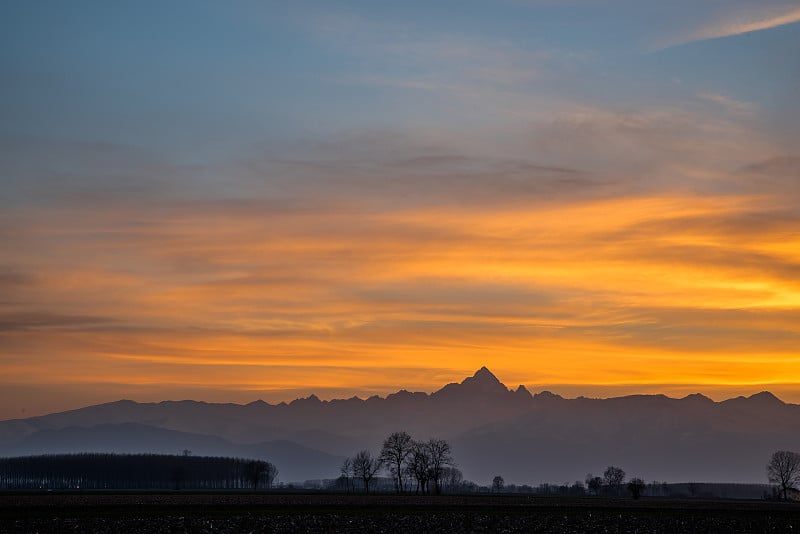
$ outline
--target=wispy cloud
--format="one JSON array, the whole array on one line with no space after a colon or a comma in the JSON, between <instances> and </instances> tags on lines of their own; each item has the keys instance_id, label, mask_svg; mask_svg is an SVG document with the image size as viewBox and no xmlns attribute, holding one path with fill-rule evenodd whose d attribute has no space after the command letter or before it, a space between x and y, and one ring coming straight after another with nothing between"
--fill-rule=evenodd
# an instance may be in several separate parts
<instances>
[{"instance_id":1,"label":"wispy cloud","mask_svg":"<svg viewBox=\"0 0 800 534\"><path fill-rule=\"evenodd\" d=\"M33 285L13 290L1 309L6 319L0 338L7 352L7 376L23 376L46 356L51 379L119 381L123 375L134 383L190 381L195 384L262 382L265 388L288 386L274 381L274 367L304 368L303 380L317 372L320 387L328 387L319 368L370 365L377 385L383 368L394 368L399 357L411 367L435 360L440 368L467 370L484 362L488 350L507 367L528 365L534 357L539 374L549 380L576 383L590 367L597 381L662 380L665 375L676 381L733 380L739 372L767 381L797 379L786 365L764 366L763 361L784 361L799 341L794 326L800 298L797 217L773 215L792 202L755 195L706 195L654 192L648 195L590 199L529 199L523 204L495 201L482 206L406 204L377 212L359 205L273 210L230 203L174 203L164 206L80 206L18 216L17 231L29 252L14 263L36 274ZM633 355L643 364L633 378L620 370ZM748 321L744 310L776 314L771 321ZM150 227L128 227L138 217L151 221ZM52 316L35 315L36 309L49 309ZM80 377L71 371L80 360Z\"/></svg>"},{"instance_id":2,"label":"wispy cloud","mask_svg":"<svg viewBox=\"0 0 800 534\"><path fill-rule=\"evenodd\" d=\"M707 23L667 41L659 46L661 49L692 42L734 36L754 32L766 30L800 22L800 7L793 5L785 5L781 7L741 8L734 7L731 11L723 13Z\"/></svg>"},{"instance_id":3,"label":"wispy cloud","mask_svg":"<svg viewBox=\"0 0 800 534\"><path fill-rule=\"evenodd\" d=\"M756 110L757 106L750 102L738 100L726 95L706 92L703 92L697 95L700 99L720 105L728 111L735 113L748 114L752 113Z\"/></svg>"},{"instance_id":4,"label":"wispy cloud","mask_svg":"<svg viewBox=\"0 0 800 534\"><path fill-rule=\"evenodd\" d=\"M298 18L298 25L310 34L341 54L358 59L358 68L327 77L326 81L342 84L388 87L393 89L424 90L447 99L470 100L498 92L509 93L523 90L533 82L551 76L557 65L570 64L576 59L574 54L564 54L554 61L554 51L540 48L529 49L502 38L485 38L451 32L433 32L421 29L419 25L406 25L347 12L324 12L315 15ZM494 95L497 100L503 95Z\"/></svg>"}]
</instances>

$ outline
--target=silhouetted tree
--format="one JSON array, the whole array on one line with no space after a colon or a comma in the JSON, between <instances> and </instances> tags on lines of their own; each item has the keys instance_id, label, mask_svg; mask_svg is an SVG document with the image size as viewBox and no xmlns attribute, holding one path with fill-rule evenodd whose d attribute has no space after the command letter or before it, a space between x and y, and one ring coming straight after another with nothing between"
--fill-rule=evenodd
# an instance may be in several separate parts
<instances>
[{"instance_id":1,"label":"silhouetted tree","mask_svg":"<svg viewBox=\"0 0 800 534\"><path fill-rule=\"evenodd\" d=\"M788 490L793 488L796 484L800 483L800 454L795 452L782 450L774 452L767 466L767 474L769 482L778 484L782 492L783 500L788 500Z\"/></svg>"},{"instance_id":2,"label":"silhouetted tree","mask_svg":"<svg viewBox=\"0 0 800 534\"><path fill-rule=\"evenodd\" d=\"M183 488L186 475L186 469L184 465L179 464L174 467L173 471L174 489L179 490Z\"/></svg>"},{"instance_id":3,"label":"silhouetted tree","mask_svg":"<svg viewBox=\"0 0 800 534\"><path fill-rule=\"evenodd\" d=\"M395 432L388 436L384 441L380 457L381 462L386 465L395 481L396 488L399 493L403 493L404 489L403 484L403 480L406 472L404 468L408 458L412 451L413 441L410 435L405 432Z\"/></svg>"},{"instance_id":4,"label":"silhouetted tree","mask_svg":"<svg viewBox=\"0 0 800 534\"><path fill-rule=\"evenodd\" d=\"M619 495L623 483L625 478L625 473L623 469L615 466L609 466L604 472L603 476L605 483L615 494Z\"/></svg>"},{"instance_id":5,"label":"silhouetted tree","mask_svg":"<svg viewBox=\"0 0 800 534\"><path fill-rule=\"evenodd\" d=\"M354 474L362 480L365 492L368 493L370 484L373 479L382 466L381 462L379 458L373 458L370 452L366 450L362 450L356 454L352 461Z\"/></svg>"},{"instance_id":6,"label":"silhouetted tree","mask_svg":"<svg viewBox=\"0 0 800 534\"><path fill-rule=\"evenodd\" d=\"M257 490L262 479L266 473L265 466L258 462L254 461L248 463L247 468L248 475L250 484L252 488Z\"/></svg>"},{"instance_id":7,"label":"silhouetted tree","mask_svg":"<svg viewBox=\"0 0 800 534\"><path fill-rule=\"evenodd\" d=\"M603 485L603 478L594 476L590 473L586 475L585 481L587 488L591 491L598 496Z\"/></svg>"},{"instance_id":8,"label":"silhouetted tree","mask_svg":"<svg viewBox=\"0 0 800 534\"><path fill-rule=\"evenodd\" d=\"M277 479L279 472L278 467L274 464L267 462L266 474L265 479L266 488L271 489L275 483Z\"/></svg>"},{"instance_id":9,"label":"silhouetted tree","mask_svg":"<svg viewBox=\"0 0 800 534\"><path fill-rule=\"evenodd\" d=\"M253 471L259 472L259 482L269 487L277 473L277 467L268 462L235 458L220 458L173 455L140 454L122 455L99 453L33 456L12 458L0 458L0 488L11 489L179 489L242 489L254 486Z\"/></svg>"},{"instance_id":10,"label":"silhouetted tree","mask_svg":"<svg viewBox=\"0 0 800 534\"><path fill-rule=\"evenodd\" d=\"M646 487L646 483L642 479L638 478L632 478L628 483L627 487L632 496L634 500L638 500Z\"/></svg>"},{"instance_id":11,"label":"silhouetted tree","mask_svg":"<svg viewBox=\"0 0 800 534\"><path fill-rule=\"evenodd\" d=\"M425 443L414 441L412 444L412 449L407 461L406 471L412 476L416 482L415 493L428 493L428 483L430 479L430 458L428 449Z\"/></svg>"},{"instance_id":12,"label":"silhouetted tree","mask_svg":"<svg viewBox=\"0 0 800 534\"><path fill-rule=\"evenodd\" d=\"M441 494L441 483L443 468L453 466L453 460L449 443L447 441L439 439L431 439L427 442L426 447L428 452L429 460L430 479L434 484L435 494Z\"/></svg>"},{"instance_id":13,"label":"silhouetted tree","mask_svg":"<svg viewBox=\"0 0 800 534\"><path fill-rule=\"evenodd\" d=\"M340 473L345 485L345 491L349 493L351 489L351 478L353 475L353 463L352 458L348 457L344 459L342 464L340 468Z\"/></svg>"},{"instance_id":14,"label":"silhouetted tree","mask_svg":"<svg viewBox=\"0 0 800 534\"><path fill-rule=\"evenodd\" d=\"M266 488L271 488L277 474L277 468L270 463L257 461L250 461L247 465L247 471L252 489L258 490L262 485Z\"/></svg>"},{"instance_id":15,"label":"silhouetted tree","mask_svg":"<svg viewBox=\"0 0 800 534\"><path fill-rule=\"evenodd\" d=\"M452 467L445 467L442 471L442 488L444 492L453 492L461 490L464 481L463 478L463 474L458 468Z\"/></svg>"},{"instance_id":16,"label":"silhouetted tree","mask_svg":"<svg viewBox=\"0 0 800 534\"><path fill-rule=\"evenodd\" d=\"M492 485L492 491L496 492L498 493L502 491L504 487L504 480L502 476L498 475L493 478Z\"/></svg>"}]
</instances>

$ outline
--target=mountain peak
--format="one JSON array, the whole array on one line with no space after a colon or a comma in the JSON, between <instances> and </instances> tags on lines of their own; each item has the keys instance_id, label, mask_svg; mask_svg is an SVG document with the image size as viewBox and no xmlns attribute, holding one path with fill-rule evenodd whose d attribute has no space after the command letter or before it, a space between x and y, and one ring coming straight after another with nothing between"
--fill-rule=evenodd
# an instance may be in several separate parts
<instances>
[{"instance_id":1,"label":"mountain peak","mask_svg":"<svg viewBox=\"0 0 800 534\"><path fill-rule=\"evenodd\" d=\"M757 407L768 408L774 406L782 406L786 404L769 391L763 391L747 397L741 395L737 397L725 400L721 404L729 406L744 407Z\"/></svg>"},{"instance_id":2,"label":"mountain peak","mask_svg":"<svg viewBox=\"0 0 800 534\"><path fill-rule=\"evenodd\" d=\"M544 400L548 401L557 400L563 400L563 397L557 394L555 394L547 390L544 390L534 395L533 398L540 401Z\"/></svg>"},{"instance_id":3,"label":"mountain peak","mask_svg":"<svg viewBox=\"0 0 800 534\"><path fill-rule=\"evenodd\" d=\"M289 406L302 406L300 405L308 406L312 406L321 405L322 401L314 394L310 394L308 397L295 399L289 403Z\"/></svg>"},{"instance_id":4,"label":"mountain peak","mask_svg":"<svg viewBox=\"0 0 800 534\"><path fill-rule=\"evenodd\" d=\"M499 380L487 367L483 366L473 374L473 376L466 378L461 382L462 385L473 384L493 385L502 384Z\"/></svg>"},{"instance_id":5,"label":"mountain peak","mask_svg":"<svg viewBox=\"0 0 800 534\"><path fill-rule=\"evenodd\" d=\"M520 384L516 390L511 390L515 398L522 401L529 401L533 399L533 395L530 392L525 386Z\"/></svg>"},{"instance_id":6,"label":"mountain peak","mask_svg":"<svg viewBox=\"0 0 800 534\"><path fill-rule=\"evenodd\" d=\"M470 382L493 383L501 383L493 373L486 367L482 366L479 370L476 371L472 377L469 377L462 381L462 385Z\"/></svg>"},{"instance_id":7,"label":"mountain peak","mask_svg":"<svg viewBox=\"0 0 800 534\"><path fill-rule=\"evenodd\" d=\"M474 375L463 380L460 384L466 389L484 392L490 392L497 391L508 392L507 388L489 369L484 366L479 369Z\"/></svg>"},{"instance_id":8,"label":"mountain peak","mask_svg":"<svg viewBox=\"0 0 800 534\"><path fill-rule=\"evenodd\" d=\"M713 404L715 402L708 397L700 393L694 393L685 396L679 400L690 402L707 403Z\"/></svg>"},{"instance_id":9,"label":"mountain peak","mask_svg":"<svg viewBox=\"0 0 800 534\"><path fill-rule=\"evenodd\" d=\"M473 376L465 378L462 382L448 384L433 394L433 396L468 395L476 395L481 396L486 394L509 393L508 388L498 380L496 376L484 366L475 372Z\"/></svg>"},{"instance_id":10,"label":"mountain peak","mask_svg":"<svg viewBox=\"0 0 800 534\"><path fill-rule=\"evenodd\" d=\"M766 404L783 404L785 403L769 391L764 391L751 395L747 400L756 401Z\"/></svg>"}]
</instances>

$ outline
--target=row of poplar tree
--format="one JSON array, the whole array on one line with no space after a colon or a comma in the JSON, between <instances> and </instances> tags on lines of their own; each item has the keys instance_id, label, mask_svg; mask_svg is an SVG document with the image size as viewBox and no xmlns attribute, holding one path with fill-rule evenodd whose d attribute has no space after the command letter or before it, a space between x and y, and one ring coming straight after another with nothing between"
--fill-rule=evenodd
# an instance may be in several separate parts
<instances>
[{"instance_id":1,"label":"row of poplar tree","mask_svg":"<svg viewBox=\"0 0 800 534\"><path fill-rule=\"evenodd\" d=\"M231 489L258 489L272 487L279 470L270 462L240 458L191 456L186 450L183 455L131 454L110 454L98 453L46 455L8 458L0 458L0 488L7 489Z\"/></svg>"}]
</instances>

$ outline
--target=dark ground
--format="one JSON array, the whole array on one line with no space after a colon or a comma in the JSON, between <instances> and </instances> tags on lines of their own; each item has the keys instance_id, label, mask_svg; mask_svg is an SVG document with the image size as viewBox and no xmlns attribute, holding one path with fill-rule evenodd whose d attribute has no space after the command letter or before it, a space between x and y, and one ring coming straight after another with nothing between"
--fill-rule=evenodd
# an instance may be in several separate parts
<instances>
[{"instance_id":1,"label":"dark ground","mask_svg":"<svg viewBox=\"0 0 800 534\"><path fill-rule=\"evenodd\" d=\"M675 532L722 533L742 532L775 533L800 533L800 504L761 501L644 499L637 501L626 499L552 497L536 497L509 495L419 496L318 494L176 493L0 493L0 533L111 532L117 533L160 532L170 533L255 532L420 532L671 533Z\"/></svg>"}]
</instances>

